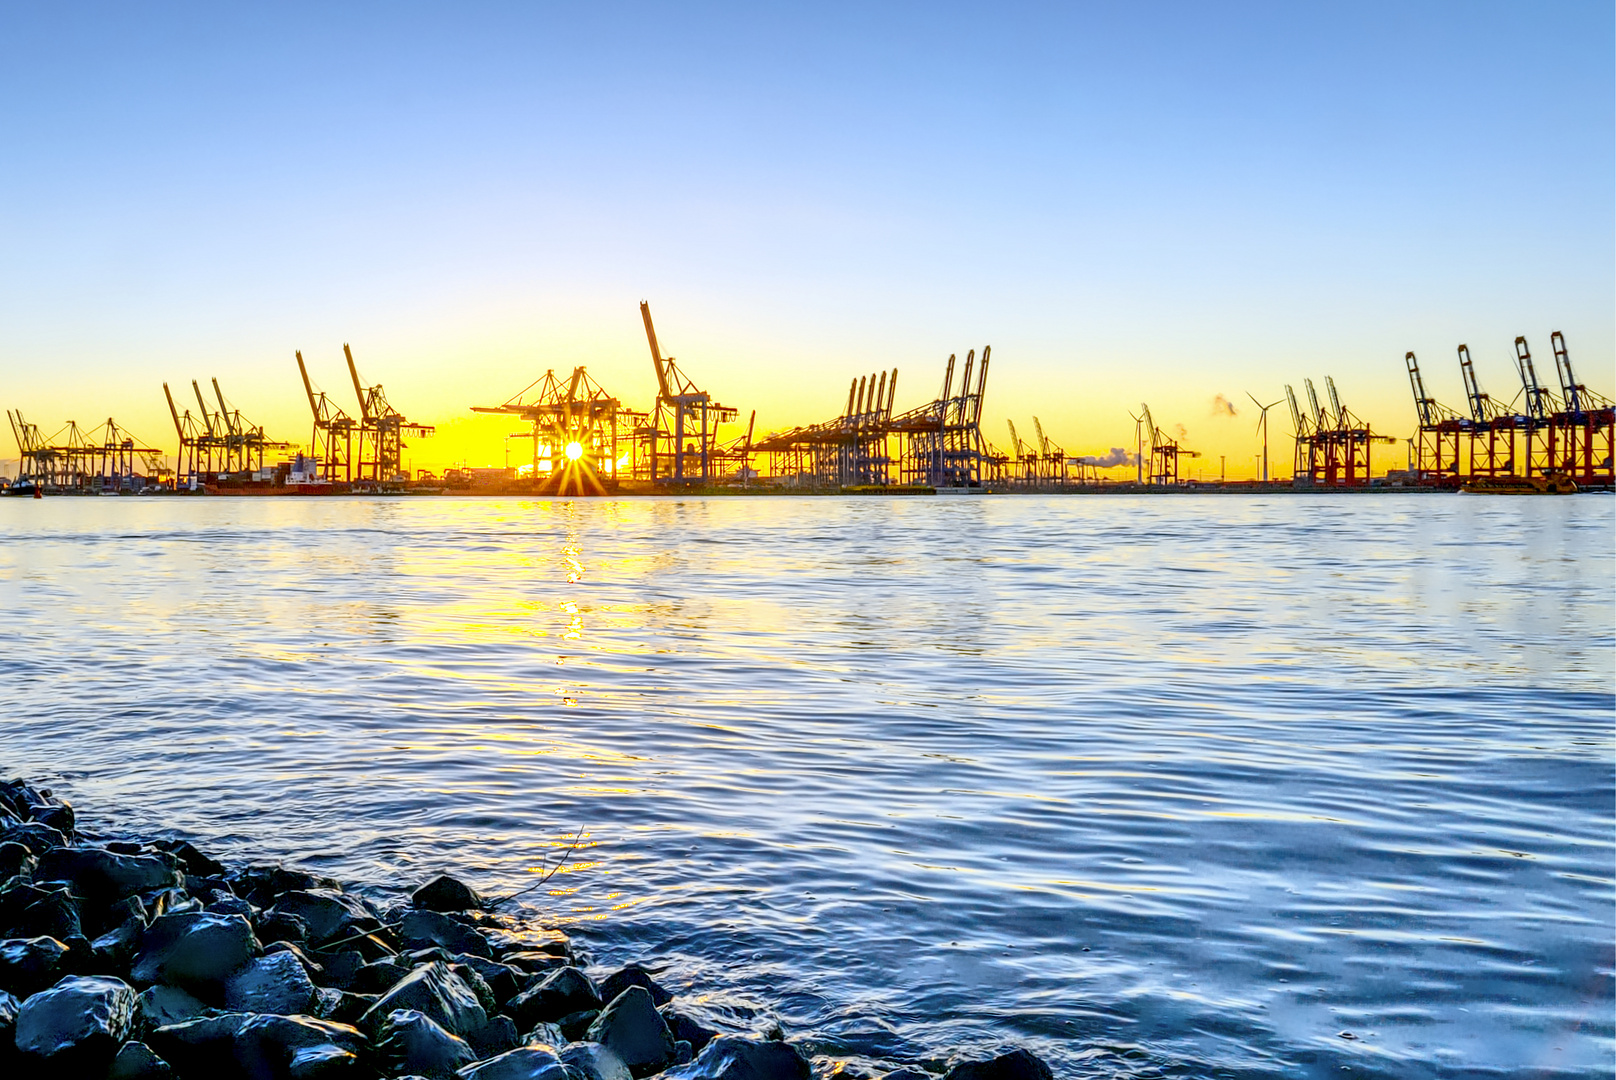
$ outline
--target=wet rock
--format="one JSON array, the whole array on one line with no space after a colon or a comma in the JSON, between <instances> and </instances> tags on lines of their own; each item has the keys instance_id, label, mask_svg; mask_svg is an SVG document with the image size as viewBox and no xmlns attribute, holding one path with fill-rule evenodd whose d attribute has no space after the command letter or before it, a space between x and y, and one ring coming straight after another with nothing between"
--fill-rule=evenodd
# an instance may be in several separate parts
<instances>
[{"instance_id":1,"label":"wet rock","mask_svg":"<svg viewBox=\"0 0 1616 1080\"><path fill-rule=\"evenodd\" d=\"M584 1038L590 1026L599 1015L600 1009L588 1009L569 1014L555 1021L555 1025L561 1029L567 1040L576 1041Z\"/></svg>"},{"instance_id":2,"label":"wet rock","mask_svg":"<svg viewBox=\"0 0 1616 1080\"><path fill-rule=\"evenodd\" d=\"M285 1015L312 1012L316 989L297 955L283 951L253 959L230 976L224 987L224 1006L231 1011L280 1014Z\"/></svg>"},{"instance_id":3,"label":"wet rock","mask_svg":"<svg viewBox=\"0 0 1616 1080\"><path fill-rule=\"evenodd\" d=\"M486 1025L480 1030L468 1037L468 1041L480 1059L516 1048L522 1042L515 1024L510 1017L500 1014L490 1015Z\"/></svg>"},{"instance_id":4,"label":"wet rock","mask_svg":"<svg viewBox=\"0 0 1616 1080\"><path fill-rule=\"evenodd\" d=\"M665 1080L808 1080L810 1073L809 1063L796 1048L784 1042L739 1035L719 1035L712 1040L692 1062L667 1070Z\"/></svg>"},{"instance_id":5,"label":"wet rock","mask_svg":"<svg viewBox=\"0 0 1616 1080\"><path fill-rule=\"evenodd\" d=\"M319 1018L357 1026L360 1018L379 999L379 995L357 994L333 989L321 988L318 992L318 998L315 1015Z\"/></svg>"},{"instance_id":6,"label":"wet rock","mask_svg":"<svg viewBox=\"0 0 1616 1080\"><path fill-rule=\"evenodd\" d=\"M520 1043L524 1045L537 1044L558 1048L568 1045L569 1041L557 1025L550 1023L540 1023L533 1026L525 1035L520 1037Z\"/></svg>"},{"instance_id":7,"label":"wet rock","mask_svg":"<svg viewBox=\"0 0 1616 1080\"><path fill-rule=\"evenodd\" d=\"M17 1051L48 1063L53 1071L65 1076L75 1072L90 1073L105 1069L133 1027L136 993L120 979L92 976L67 976L51 988L29 997L18 1010L14 1038Z\"/></svg>"},{"instance_id":8,"label":"wet rock","mask_svg":"<svg viewBox=\"0 0 1616 1080\"><path fill-rule=\"evenodd\" d=\"M132 971L135 982L143 986L161 982L185 988L205 1000L218 1000L229 977L262 951L248 921L238 915L221 915L203 912L164 914L154 920L143 936L139 955Z\"/></svg>"},{"instance_id":9,"label":"wet rock","mask_svg":"<svg viewBox=\"0 0 1616 1080\"><path fill-rule=\"evenodd\" d=\"M564 967L551 972L509 1001L508 1010L520 1027L526 1028L540 1022L553 1022L577 1011L602 1008L602 997L585 974L574 967Z\"/></svg>"},{"instance_id":10,"label":"wet rock","mask_svg":"<svg viewBox=\"0 0 1616 1080\"><path fill-rule=\"evenodd\" d=\"M177 858L187 874L193 874L223 877L226 873L226 867L204 854L187 841L158 840L156 846L168 852Z\"/></svg>"},{"instance_id":11,"label":"wet rock","mask_svg":"<svg viewBox=\"0 0 1616 1080\"><path fill-rule=\"evenodd\" d=\"M204 910L215 913L240 915L250 921L257 912L249 902L233 895L219 891L212 891L204 899L203 906Z\"/></svg>"},{"instance_id":12,"label":"wet rock","mask_svg":"<svg viewBox=\"0 0 1616 1080\"><path fill-rule=\"evenodd\" d=\"M17 843L25 847L34 857L67 844L67 838L58 830L40 822L31 821L22 824L9 826L0 831L0 841Z\"/></svg>"},{"instance_id":13,"label":"wet rock","mask_svg":"<svg viewBox=\"0 0 1616 1080\"><path fill-rule=\"evenodd\" d=\"M16 1019L21 1003L17 997L6 991L0 989L0 1062L5 1062L14 1045L14 1032Z\"/></svg>"},{"instance_id":14,"label":"wet rock","mask_svg":"<svg viewBox=\"0 0 1616 1080\"><path fill-rule=\"evenodd\" d=\"M674 1060L674 1040L664 1020L657 1011L652 995L646 988L637 985L628 987L610 1001L588 1029L587 1040L601 1044L621 1060L635 1077L644 1077L659 1071Z\"/></svg>"},{"instance_id":15,"label":"wet rock","mask_svg":"<svg viewBox=\"0 0 1616 1080\"><path fill-rule=\"evenodd\" d=\"M381 924L359 899L336 890L311 888L286 892L275 899L271 914L293 915L304 923L309 941L317 945L378 929Z\"/></svg>"},{"instance_id":16,"label":"wet rock","mask_svg":"<svg viewBox=\"0 0 1616 1080\"><path fill-rule=\"evenodd\" d=\"M567 958L544 952L536 951L518 951L504 954L500 957L500 962L521 972L540 975L571 965Z\"/></svg>"},{"instance_id":17,"label":"wet rock","mask_svg":"<svg viewBox=\"0 0 1616 1080\"><path fill-rule=\"evenodd\" d=\"M340 951L328 953L318 953L320 966L324 969L318 980L321 985L346 990L363 990L355 984L358 974L367 962L362 954L352 951Z\"/></svg>"},{"instance_id":18,"label":"wet rock","mask_svg":"<svg viewBox=\"0 0 1616 1080\"><path fill-rule=\"evenodd\" d=\"M142 1030L151 1030L196 1019L202 1016L208 1008L206 1004L184 990L173 986L159 984L148 988L140 994L137 1000L137 1013Z\"/></svg>"},{"instance_id":19,"label":"wet rock","mask_svg":"<svg viewBox=\"0 0 1616 1080\"><path fill-rule=\"evenodd\" d=\"M879 1080L937 1080L932 1075L920 1069L909 1067L903 1067L887 1072Z\"/></svg>"},{"instance_id":20,"label":"wet rock","mask_svg":"<svg viewBox=\"0 0 1616 1080\"><path fill-rule=\"evenodd\" d=\"M78 906L67 887L43 888L32 885L21 885L4 891L0 904L8 915L7 921L14 932L21 936L50 936L67 944L70 938L84 937Z\"/></svg>"},{"instance_id":21,"label":"wet rock","mask_svg":"<svg viewBox=\"0 0 1616 1080\"><path fill-rule=\"evenodd\" d=\"M64 961L68 954L67 946L52 937L35 937L26 939L11 939L0 941L0 989L25 997L53 985L63 972Z\"/></svg>"},{"instance_id":22,"label":"wet rock","mask_svg":"<svg viewBox=\"0 0 1616 1080\"><path fill-rule=\"evenodd\" d=\"M95 970L127 974L144 935L147 923L139 916L131 916L126 922L94 939L89 945Z\"/></svg>"},{"instance_id":23,"label":"wet rock","mask_svg":"<svg viewBox=\"0 0 1616 1080\"><path fill-rule=\"evenodd\" d=\"M629 964L606 978L600 985L600 997L606 1001L611 1001L630 986L636 986L646 989L658 1008L673 999L671 994L652 979L650 973L638 964Z\"/></svg>"},{"instance_id":24,"label":"wet rock","mask_svg":"<svg viewBox=\"0 0 1616 1080\"><path fill-rule=\"evenodd\" d=\"M1053 1080L1051 1069L1040 1059L1025 1049L1018 1048L990 1059L961 1061L953 1063L944 1076L943 1080Z\"/></svg>"},{"instance_id":25,"label":"wet rock","mask_svg":"<svg viewBox=\"0 0 1616 1080\"><path fill-rule=\"evenodd\" d=\"M179 914L189 912L199 912L203 910L201 902L191 896L182 888L165 889L151 896L148 906L149 921L154 920L164 915Z\"/></svg>"},{"instance_id":26,"label":"wet rock","mask_svg":"<svg viewBox=\"0 0 1616 1080\"><path fill-rule=\"evenodd\" d=\"M688 1013L671 1004L663 1006L659 1010L676 1041L685 1041L690 1044L694 1053L699 1053L719 1032Z\"/></svg>"},{"instance_id":27,"label":"wet rock","mask_svg":"<svg viewBox=\"0 0 1616 1080\"><path fill-rule=\"evenodd\" d=\"M337 884L303 871L293 870L278 866L253 866L240 871L231 878L237 894L261 907L268 907L279 897L289 892L313 890Z\"/></svg>"},{"instance_id":28,"label":"wet rock","mask_svg":"<svg viewBox=\"0 0 1616 1080\"><path fill-rule=\"evenodd\" d=\"M324 1080L328 1077L345 1077L358 1075L361 1054L367 1049L364 1036L354 1027L304 1016L254 1015L245 1022L235 1036L233 1050L239 1073L252 1080Z\"/></svg>"},{"instance_id":29,"label":"wet rock","mask_svg":"<svg viewBox=\"0 0 1616 1080\"><path fill-rule=\"evenodd\" d=\"M373 1040L382 1063L391 1073L408 1073L435 1080L444 1080L476 1060L473 1050L464 1040L452 1034L421 1012L409 1009L399 1009L389 1013L377 1028Z\"/></svg>"},{"instance_id":30,"label":"wet rock","mask_svg":"<svg viewBox=\"0 0 1616 1080\"><path fill-rule=\"evenodd\" d=\"M37 864L37 861L26 846L13 840L0 843L0 880L24 873L31 873Z\"/></svg>"},{"instance_id":31,"label":"wet rock","mask_svg":"<svg viewBox=\"0 0 1616 1080\"><path fill-rule=\"evenodd\" d=\"M583 1080L631 1080L631 1073L625 1064L609 1050L597 1043L591 1042L574 1042L560 1050L560 1059L581 1076Z\"/></svg>"},{"instance_id":32,"label":"wet rock","mask_svg":"<svg viewBox=\"0 0 1616 1080\"><path fill-rule=\"evenodd\" d=\"M133 1041L125 1043L116 1055L107 1073L106 1080L167 1080L174 1075L171 1066L142 1042Z\"/></svg>"},{"instance_id":33,"label":"wet rock","mask_svg":"<svg viewBox=\"0 0 1616 1080\"><path fill-rule=\"evenodd\" d=\"M575 1074L571 1073L552 1049L540 1047L522 1047L461 1069L457 1074L460 1080L578 1080Z\"/></svg>"},{"instance_id":34,"label":"wet rock","mask_svg":"<svg viewBox=\"0 0 1616 1080\"><path fill-rule=\"evenodd\" d=\"M390 1013L399 1009L412 1009L425 1015L449 1032L470 1042L476 1038L488 1024L488 1017L472 990L440 961L418 967L385 993L360 1019L359 1027L368 1032L376 1030Z\"/></svg>"},{"instance_id":35,"label":"wet rock","mask_svg":"<svg viewBox=\"0 0 1616 1080\"><path fill-rule=\"evenodd\" d=\"M163 858L116 854L103 848L59 848L40 855L36 880L58 880L72 882L76 895L97 903L108 903L141 893L150 892L180 885L179 871Z\"/></svg>"},{"instance_id":36,"label":"wet rock","mask_svg":"<svg viewBox=\"0 0 1616 1080\"><path fill-rule=\"evenodd\" d=\"M302 945L308 941L308 925L301 917L285 912L272 911L260 914L254 921L255 933L264 944L276 941L284 941Z\"/></svg>"},{"instance_id":37,"label":"wet rock","mask_svg":"<svg viewBox=\"0 0 1616 1080\"><path fill-rule=\"evenodd\" d=\"M205 1017L157 1028L148 1032L144 1041L182 1076L189 1078L225 1078L239 1075L235 1054L235 1037L252 1017L241 1013L229 1013L219 1016Z\"/></svg>"},{"instance_id":38,"label":"wet rock","mask_svg":"<svg viewBox=\"0 0 1616 1080\"><path fill-rule=\"evenodd\" d=\"M496 1001L501 1004L509 1001L521 992L526 978L519 980L516 970L496 961L466 953L454 955L450 961L454 964L462 964L475 970L488 986Z\"/></svg>"},{"instance_id":39,"label":"wet rock","mask_svg":"<svg viewBox=\"0 0 1616 1080\"><path fill-rule=\"evenodd\" d=\"M480 909L483 903L473 890L458 880L446 875L440 875L414 891L410 900L416 907L439 912L453 912Z\"/></svg>"},{"instance_id":40,"label":"wet rock","mask_svg":"<svg viewBox=\"0 0 1616 1080\"><path fill-rule=\"evenodd\" d=\"M352 989L366 993L383 993L409 974L414 969L396 957L389 957L365 964L357 970L351 981Z\"/></svg>"},{"instance_id":41,"label":"wet rock","mask_svg":"<svg viewBox=\"0 0 1616 1080\"><path fill-rule=\"evenodd\" d=\"M300 947L293 943L280 941L264 945L265 956L279 952L286 952L296 956L312 980L318 982L323 971L323 965L315 961Z\"/></svg>"},{"instance_id":42,"label":"wet rock","mask_svg":"<svg viewBox=\"0 0 1616 1080\"><path fill-rule=\"evenodd\" d=\"M451 962L446 965L473 990L485 1012L492 1016L499 1008L492 990L475 969L467 965Z\"/></svg>"},{"instance_id":43,"label":"wet rock","mask_svg":"<svg viewBox=\"0 0 1616 1080\"><path fill-rule=\"evenodd\" d=\"M486 939L475 929L447 916L431 910L411 910L401 921L398 931L399 938L407 948L441 947L451 954L464 953L492 959L493 953Z\"/></svg>"}]
</instances>

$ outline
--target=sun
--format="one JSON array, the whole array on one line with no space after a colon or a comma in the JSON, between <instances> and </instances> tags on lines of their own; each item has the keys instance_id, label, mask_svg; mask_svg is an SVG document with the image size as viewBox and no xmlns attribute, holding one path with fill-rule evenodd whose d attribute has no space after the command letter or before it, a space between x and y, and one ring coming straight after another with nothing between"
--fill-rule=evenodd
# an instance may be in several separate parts
<instances>
[{"instance_id":1,"label":"sun","mask_svg":"<svg viewBox=\"0 0 1616 1080\"><path fill-rule=\"evenodd\" d=\"M583 455L583 448L581 444L575 440L566 444L564 451L566 457L572 461L576 461Z\"/></svg>"}]
</instances>

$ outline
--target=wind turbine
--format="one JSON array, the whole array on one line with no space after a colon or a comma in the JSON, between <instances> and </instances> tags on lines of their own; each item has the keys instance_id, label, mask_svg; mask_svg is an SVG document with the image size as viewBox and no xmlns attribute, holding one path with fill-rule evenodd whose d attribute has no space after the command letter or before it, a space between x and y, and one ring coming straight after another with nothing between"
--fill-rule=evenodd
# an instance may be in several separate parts
<instances>
[{"instance_id":1,"label":"wind turbine","mask_svg":"<svg viewBox=\"0 0 1616 1080\"><path fill-rule=\"evenodd\" d=\"M1268 431L1266 423L1267 411L1282 401L1277 401L1268 405L1263 405L1252 395L1248 391L1248 396L1259 409L1260 413L1258 426L1263 438L1262 479L1265 484L1269 479L1268 454Z\"/></svg>"},{"instance_id":2,"label":"wind turbine","mask_svg":"<svg viewBox=\"0 0 1616 1080\"><path fill-rule=\"evenodd\" d=\"M1142 436L1144 420L1143 416L1134 416L1130 411L1129 416L1135 421L1136 429L1136 484L1143 484L1142 467Z\"/></svg>"}]
</instances>

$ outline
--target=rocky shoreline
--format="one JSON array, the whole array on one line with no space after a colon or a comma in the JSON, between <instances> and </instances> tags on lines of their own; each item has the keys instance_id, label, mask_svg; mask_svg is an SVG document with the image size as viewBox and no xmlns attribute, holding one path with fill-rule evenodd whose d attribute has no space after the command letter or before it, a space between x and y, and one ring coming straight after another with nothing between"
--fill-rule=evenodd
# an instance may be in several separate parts
<instances>
[{"instance_id":1,"label":"rocky shoreline","mask_svg":"<svg viewBox=\"0 0 1616 1080\"><path fill-rule=\"evenodd\" d=\"M808 1080L816 1071L867 1080L852 1070L815 1069L802 1049L777 1028L765 1034L720 1031L705 1023L637 964L592 977L567 936L498 912L453 877L439 876L396 903L382 906L327 878L276 865L225 867L185 841L167 839L91 842L78 834L73 808L48 790L15 780L0 782L0 1075L57 1080L324 1080L328 1078L462 1080ZM992 1057L954 1061L940 1080L1053 1080L1047 1065L1023 1049ZM903 1067L880 1080L939 1080L933 1072Z\"/></svg>"}]
</instances>

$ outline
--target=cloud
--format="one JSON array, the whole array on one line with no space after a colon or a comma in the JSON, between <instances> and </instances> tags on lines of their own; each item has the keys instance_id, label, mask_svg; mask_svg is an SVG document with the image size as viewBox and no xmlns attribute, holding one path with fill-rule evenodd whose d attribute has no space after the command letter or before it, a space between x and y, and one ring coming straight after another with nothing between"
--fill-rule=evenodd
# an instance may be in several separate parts
<instances>
[{"instance_id":1,"label":"cloud","mask_svg":"<svg viewBox=\"0 0 1616 1080\"><path fill-rule=\"evenodd\" d=\"M1107 454L1098 456L1085 456L1077 459L1081 464L1093 466L1099 468L1109 468L1134 465L1138 463L1138 456L1120 447L1112 447Z\"/></svg>"},{"instance_id":2,"label":"cloud","mask_svg":"<svg viewBox=\"0 0 1616 1080\"><path fill-rule=\"evenodd\" d=\"M1212 415L1219 417L1232 417L1237 415L1237 410L1233 403L1219 392L1212 401Z\"/></svg>"},{"instance_id":3,"label":"cloud","mask_svg":"<svg viewBox=\"0 0 1616 1080\"><path fill-rule=\"evenodd\" d=\"M1188 435L1187 429L1181 423L1175 425L1175 430L1177 437L1177 439L1181 441L1187 439Z\"/></svg>"}]
</instances>

